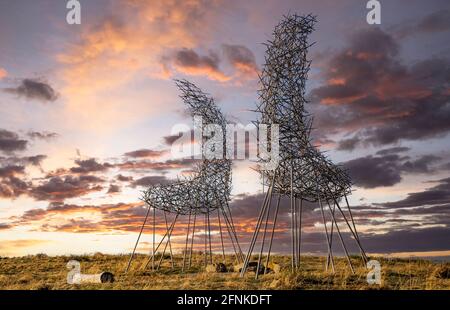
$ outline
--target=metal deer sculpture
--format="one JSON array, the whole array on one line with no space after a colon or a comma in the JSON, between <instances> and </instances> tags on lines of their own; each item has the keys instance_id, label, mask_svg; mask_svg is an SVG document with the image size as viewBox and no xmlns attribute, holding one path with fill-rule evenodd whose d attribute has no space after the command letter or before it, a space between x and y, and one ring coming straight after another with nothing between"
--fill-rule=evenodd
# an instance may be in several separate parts
<instances>
[{"instance_id":1,"label":"metal deer sculpture","mask_svg":"<svg viewBox=\"0 0 450 310\"><path fill-rule=\"evenodd\" d=\"M266 272L270 257L281 197L285 196L290 198L292 270L298 269L300 262L302 212L304 200L318 204L322 216L328 251L326 269L330 264L334 272L334 264L332 248L333 232L336 231L352 272L354 269L338 224L338 211L359 247L364 263L367 258L361 244L346 196L351 193L351 179L345 171L331 162L312 144L310 136L313 118L305 111L305 86L311 62L307 59L308 48L313 44L308 43L308 36L314 29L316 18L312 16L287 15L275 28L272 40L267 43L265 62L260 78L260 103L256 110L260 116L256 123L279 124L279 164L275 170L260 170L264 186L268 187L247 255L241 270L242 276L246 271L259 237L260 245L256 275ZM272 221L268 221L274 194L277 195ZM325 213L329 213L332 228L328 229ZM265 263L261 261L264 250L266 254ZM343 199L347 207L346 211L341 205Z\"/></svg>"},{"instance_id":2,"label":"metal deer sculpture","mask_svg":"<svg viewBox=\"0 0 450 310\"><path fill-rule=\"evenodd\" d=\"M211 232L211 221L216 219L215 225L219 230L222 259L225 260L224 230L226 230L238 262L242 262L244 257L240 248L229 205L231 186L231 161L221 156L217 159L210 159L206 156L208 140L214 138L202 136L202 158L195 168L193 175L169 184L153 186L147 189L143 194L142 199L148 206L147 212L132 254L127 265L127 272L130 267L135 252L151 210L153 210L153 220L152 227L153 237L152 250L145 266L146 268L151 262L152 270L159 270L168 246L172 267L174 267L171 238L176 227L177 221L186 225L184 241L184 252L182 264L182 270L191 266L196 228L203 230L205 265L213 263L213 256ZM209 97L193 84L185 80L176 80L177 85L181 92L180 96L186 105L192 117L200 117L204 126L211 124L218 125L221 130L214 132L214 136L221 135L222 150L226 150L226 120L212 98ZM157 211L163 214L165 225L165 232L159 242L155 241L156 231L156 225ZM163 247L159 261L155 262L156 254ZM173 219L169 225L167 215L172 215ZM204 228L199 222L202 216L204 221ZM218 145L210 144L212 148ZM182 216L185 221L179 221Z\"/></svg>"}]
</instances>

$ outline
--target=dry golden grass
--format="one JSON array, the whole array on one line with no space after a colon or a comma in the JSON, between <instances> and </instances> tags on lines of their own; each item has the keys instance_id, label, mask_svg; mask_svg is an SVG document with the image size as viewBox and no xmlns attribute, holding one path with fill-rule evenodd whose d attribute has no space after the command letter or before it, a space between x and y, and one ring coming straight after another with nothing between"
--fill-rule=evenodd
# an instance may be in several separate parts
<instances>
[{"instance_id":1,"label":"dry golden grass","mask_svg":"<svg viewBox=\"0 0 450 310\"><path fill-rule=\"evenodd\" d=\"M124 274L129 255L105 255L101 254L77 256L54 256L38 255L10 258L0 258L0 289L26 289L37 290L57 289L61 290L84 289L115 289L119 290L140 289L236 289L240 290L251 289L349 289L353 290L368 289L391 289L395 290L426 289L450 289L449 269L450 263L439 264L424 260L392 259L376 258L380 261L382 268L382 285L369 285L366 281L367 270L363 267L360 260L356 257L352 257L357 273L351 274L344 258L336 258L336 273L324 272L325 257L302 256L302 267L298 272L294 273L289 272L290 258L285 256L273 256L274 261L282 266L281 272L277 274L273 273L262 275L256 281L253 274L247 274L244 278L240 278L238 273L205 273L203 267L192 268L183 274L178 266L172 270L168 259L164 260L161 270L153 273L149 267L145 272L142 268L148 256L137 255L129 272ZM66 265L69 260L78 260L81 264L81 272L85 274L99 273L103 271L113 272L116 282L105 284L92 284L70 285L66 280L68 270ZM203 259L202 255L194 255L194 266L200 266ZM182 256L176 256L176 263L180 267ZM231 257L227 257L227 265L231 266L233 262ZM220 261L220 257L216 257L216 261Z\"/></svg>"}]
</instances>

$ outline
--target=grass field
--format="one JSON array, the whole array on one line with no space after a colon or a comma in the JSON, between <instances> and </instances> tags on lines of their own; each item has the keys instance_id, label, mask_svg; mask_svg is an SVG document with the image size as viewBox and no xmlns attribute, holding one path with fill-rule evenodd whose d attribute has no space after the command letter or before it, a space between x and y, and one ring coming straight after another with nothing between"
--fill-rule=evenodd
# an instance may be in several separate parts
<instances>
[{"instance_id":1,"label":"grass field","mask_svg":"<svg viewBox=\"0 0 450 310\"><path fill-rule=\"evenodd\" d=\"M322 290L337 289L350 289L354 290L367 289L409 290L414 289L450 289L450 263L434 263L426 260L392 259L377 258L381 264L382 274L382 280L381 285L369 285L366 280L368 270L363 267L360 260L356 257L352 258L357 272L352 274L343 258L335 258L336 270L335 274L325 271L325 257L302 256L301 267L299 271L295 273L289 272L290 260L285 256L273 256L274 261L282 268L279 272L262 275L256 280L253 273L249 273L242 279L238 273L231 272L223 273L206 273L204 267L196 267L182 273L180 268L182 256L175 256L175 269L170 268L171 264L169 258L164 260L160 270L153 273L149 267L145 272L142 268L148 256L137 255L129 272L125 274L124 272L129 256L125 255L106 255L100 254L77 256L49 256L42 254L38 255L9 258L4 257L0 258L0 289L62 290L85 289L119 289L123 290L134 289L243 289L318 289ZM80 261L82 274L92 274L108 271L113 273L115 278L114 283L99 284L68 284L66 279L68 271L66 263L71 260ZM194 260L194 266L200 266L203 259L202 255L195 255ZM233 264L231 257L227 257L226 265L230 268ZM216 257L216 261L220 261L220 257Z\"/></svg>"}]
</instances>

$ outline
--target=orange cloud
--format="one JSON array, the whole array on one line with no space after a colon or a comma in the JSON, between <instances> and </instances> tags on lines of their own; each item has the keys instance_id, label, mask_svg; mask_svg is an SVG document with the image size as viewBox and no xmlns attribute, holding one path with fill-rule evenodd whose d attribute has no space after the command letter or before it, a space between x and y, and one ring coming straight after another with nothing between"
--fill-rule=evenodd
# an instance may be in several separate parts
<instances>
[{"instance_id":1,"label":"orange cloud","mask_svg":"<svg viewBox=\"0 0 450 310\"><path fill-rule=\"evenodd\" d=\"M129 0L118 3L114 9L117 15L94 27L86 27L77 39L67 45L64 52L55 56L61 65L60 76L62 83L61 93L66 103L67 122L71 122L76 126L82 125L88 129L102 130L116 128L162 112L169 107L168 101L169 95L165 95L160 89L150 87L138 92L129 84L136 80L157 79L166 78L170 75L161 67L161 59L167 51L183 48L194 48L209 35L203 26L216 19L220 1L150 1ZM185 74L208 74L219 80L226 80L226 76L207 67L196 70L189 68L179 68Z\"/></svg>"},{"instance_id":2,"label":"orange cloud","mask_svg":"<svg viewBox=\"0 0 450 310\"><path fill-rule=\"evenodd\" d=\"M0 80L7 76L8 74L8 72L4 69L0 67Z\"/></svg>"}]
</instances>

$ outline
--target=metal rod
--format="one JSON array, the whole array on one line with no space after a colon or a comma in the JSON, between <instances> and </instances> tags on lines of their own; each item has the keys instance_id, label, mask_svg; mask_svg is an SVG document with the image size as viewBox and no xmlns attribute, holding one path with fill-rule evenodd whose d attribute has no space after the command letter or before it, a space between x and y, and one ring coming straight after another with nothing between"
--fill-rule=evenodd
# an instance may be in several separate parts
<instances>
[{"instance_id":1,"label":"metal rod","mask_svg":"<svg viewBox=\"0 0 450 310\"><path fill-rule=\"evenodd\" d=\"M152 247L152 272L155 268L155 247L156 229L156 208L153 208L153 224Z\"/></svg>"},{"instance_id":2,"label":"metal rod","mask_svg":"<svg viewBox=\"0 0 450 310\"><path fill-rule=\"evenodd\" d=\"M189 239L190 230L191 216L192 210L190 210L188 220L188 224L186 236L184 251L183 256L182 273L184 270L186 261L186 257L188 249L188 245Z\"/></svg>"},{"instance_id":3,"label":"metal rod","mask_svg":"<svg viewBox=\"0 0 450 310\"><path fill-rule=\"evenodd\" d=\"M226 259L225 254L225 250L223 237L222 228L220 217L220 211L221 210L217 209L217 214L219 227L221 243L222 247L223 261L224 264Z\"/></svg>"},{"instance_id":4,"label":"metal rod","mask_svg":"<svg viewBox=\"0 0 450 310\"><path fill-rule=\"evenodd\" d=\"M148 204L147 204L148 206L145 218L140 230L139 234L137 239L132 253L129 259L125 273L127 273L129 269L136 250L141 236L147 220L149 213L150 209L150 205Z\"/></svg>"},{"instance_id":5,"label":"metal rod","mask_svg":"<svg viewBox=\"0 0 450 310\"><path fill-rule=\"evenodd\" d=\"M344 251L349 265L353 275L355 272L352 264L346 247L342 236L337 222L335 218L335 216L329 204L328 203L329 210L332 217L332 219L336 225L336 229L339 236L340 241Z\"/></svg>"},{"instance_id":6,"label":"metal rod","mask_svg":"<svg viewBox=\"0 0 450 310\"><path fill-rule=\"evenodd\" d=\"M172 249L171 243L170 240L170 234L168 237L168 243L170 252L168 253L170 253L170 257L172 269L174 268L173 254ZM164 215L165 221L166 229L169 229L169 227L167 219L166 211L164 211Z\"/></svg>"},{"instance_id":7,"label":"metal rod","mask_svg":"<svg viewBox=\"0 0 450 310\"><path fill-rule=\"evenodd\" d=\"M238 250L239 254L241 260L243 260L243 254L240 246L239 241L237 237L237 232L236 232L234 223L232 215L231 209L229 206L228 202L226 202L226 207L228 211L229 215L229 218L230 226L235 236L236 246Z\"/></svg>"},{"instance_id":8,"label":"metal rod","mask_svg":"<svg viewBox=\"0 0 450 310\"><path fill-rule=\"evenodd\" d=\"M320 197L318 197L318 199L322 215L325 231L327 242L328 248L328 252L331 258L331 264L333 273L335 272L333 255L330 243L326 221L323 208Z\"/></svg>"},{"instance_id":9,"label":"metal rod","mask_svg":"<svg viewBox=\"0 0 450 310\"><path fill-rule=\"evenodd\" d=\"M295 242L294 223L294 218L295 214L294 207L294 199L293 192L294 194L293 185L293 166L291 162L290 173L290 198L291 218L291 240L292 246L291 267L293 272L295 268Z\"/></svg>"},{"instance_id":10,"label":"metal rod","mask_svg":"<svg viewBox=\"0 0 450 310\"><path fill-rule=\"evenodd\" d=\"M211 265L213 262L212 254L211 235L211 229L210 220L209 211L207 214L208 233L209 245L210 262Z\"/></svg>"},{"instance_id":11,"label":"metal rod","mask_svg":"<svg viewBox=\"0 0 450 310\"><path fill-rule=\"evenodd\" d=\"M354 230L355 230L355 234L359 242L360 242L360 240L358 232L356 228L355 222L353 216L346 194L344 194L345 199L350 216ZM364 250L361 247L360 251L362 258L365 264L367 263L368 259L366 254Z\"/></svg>"},{"instance_id":12,"label":"metal rod","mask_svg":"<svg viewBox=\"0 0 450 310\"><path fill-rule=\"evenodd\" d=\"M334 225L334 221L332 221L330 236L330 245L332 248L333 244L333 233ZM327 269L330 263L330 256L328 252L327 261ZM332 214L334 215L335 211L335 203L333 206ZM331 209L329 202L327 200L328 207Z\"/></svg>"},{"instance_id":13,"label":"metal rod","mask_svg":"<svg viewBox=\"0 0 450 310\"><path fill-rule=\"evenodd\" d=\"M191 268L191 264L193 252L193 248L194 240L195 233L196 219L197 214L195 213L194 212L194 217L193 226L191 242L190 253L188 265L188 268Z\"/></svg>"},{"instance_id":14,"label":"metal rod","mask_svg":"<svg viewBox=\"0 0 450 310\"><path fill-rule=\"evenodd\" d=\"M255 279L257 279L259 274L261 264L261 260L264 247L266 234L270 210L272 202L272 197L271 195L269 202L268 200L268 204L265 217L266 217L264 226L262 239L261 244L261 246L258 258L258 262L256 271L255 275Z\"/></svg>"},{"instance_id":15,"label":"metal rod","mask_svg":"<svg viewBox=\"0 0 450 310\"><path fill-rule=\"evenodd\" d=\"M204 248L205 254L204 252L205 259L204 264L205 262L205 268L207 265L207 255L208 257L207 250L207 217L205 212L204 217Z\"/></svg>"},{"instance_id":16,"label":"metal rod","mask_svg":"<svg viewBox=\"0 0 450 310\"><path fill-rule=\"evenodd\" d=\"M299 225L298 240L298 244L297 248L298 252L298 268L300 268L301 252L301 246L302 228L302 221L303 203L303 199L300 198L299 207Z\"/></svg>"},{"instance_id":17,"label":"metal rod","mask_svg":"<svg viewBox=\"0 0 450 310\"><path fill-rule=\"evenodd\" d=\"M236 262L239 263L241 258L240 259L240 255L237 249L234 241L233 236L236 237L233 233L232 229L229 226L229 221L227 217L226 211L222 208L221 207L222 214L225 220L226 228L232 244L236 259Z\"/></svg>"},{"instance_id":18,"label":"metal rod","mask_svg":"<svg viewBox=\"0 0 450 310\"><path fill-rule=\"evenodd\" d=\"M275 211L273 224L272 229L269 246L264 270L264 274L266 273L268 264L269 264L270 257L272 246L275 229L278 215L279 210L280 202L281 195L279 193L278 196L277 203Z\"/></svg>"}]
</instances>

